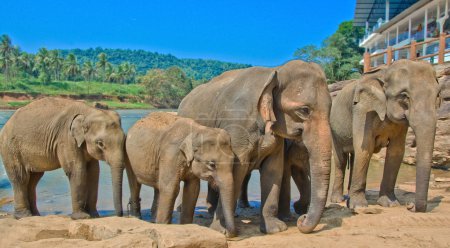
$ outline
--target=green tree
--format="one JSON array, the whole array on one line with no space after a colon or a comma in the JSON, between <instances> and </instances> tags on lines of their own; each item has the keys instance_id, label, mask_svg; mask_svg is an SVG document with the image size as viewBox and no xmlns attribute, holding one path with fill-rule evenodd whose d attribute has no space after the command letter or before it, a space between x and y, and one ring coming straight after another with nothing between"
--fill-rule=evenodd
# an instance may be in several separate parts
<instances>
[{"instance_id":1,"label":"green tree","mask_svg":"<svg viewBox=\"0 0 450 248\"><path fill-rule=\"evenodd\" d=\"M101 69L101 81L106 81L106 68L108 64L109 63L107 59L107 55L106 54L102 52L97 56L98 60L97 64L96 62L96 67L99 69Z\"/></svg>"},{"instance_id":2,"label":"green tree","mask_svg":"<svg viewBox=\"0 0 450 248\"><path fill-rule=\"evenodd\" d=\"M60 56L60 52L57 50L54 50L50 51L50 56L49 54L50 60L51 70L53 71L54 79L56 80L60 80L61 78L61 74L63 67L64 63L64 59Z\"/></svg>"},{"instance_id":3,"label":"green tree","mask_svg":"<svg viewBox=\"0 0 450 248\"><path fill-rule=\"evenodd\" d=\"M71 54L68 55L64 63L64 72L68 80L75 80L79 73L80 73L80 69L78 64L77 59L75 55L71 53Z\"/></svg>"},{"instance_id":4,"label":"green tree","mask_svg":"<svg viewBox=\"0 0 450 248\"><path fill-rule=\"evenodd\" d=\"M96 70L91 61L87 61L83 63L82 74L86 81L90 82L94 77L96 74Z\"/></svg>"},{"instance_id":5,"label":"green tree","mask_svg":"<svg viewBox=\"0 0 450 248\"><path fill-rule=\"evenodd\" d=\"M140 78L140 82L144 85L147 91L149 96L149 100L153 103L159 104L161 107L165 107L176 108L184 97L192 90L192 80L186 76L186 74L178 67L171 67L166 70L156 69L149 70L146 75Z\"/></svg>"},{"instance_id":6,"label":"green tree","mask_svg":"<svg viewBox=\"0 0 450 248\"><path fill-rule=\"evenodd\" d=\"M330 83L343 80L359 77L362 72L362 67L359 63L362 58L364 49L360 48L358 44L359 39L363 37L364 31L362 27L353 27L353 21L345 21L339 25L338 30L324 41L320 47L312 45L308 45L298 49L294 52L294 57L301 59L308 62L315 62L322 66Z\"/></svg>"},{"instance_id":7,"label":"green tree","mask_svg":"<svg viewBox=\"0 0 450 248\"><path fill-rule=\"evenodd\" d=\"M11 76L11 68L13 64L15 59L14 56L14 48L12 45L11 38L7 35L5 34L1 36L0 45L0 67L5 75L7 83L8 81L9 83Z\"/></svg>"},{"instance_id":8,"label":"green tree","mask_svg":"<svg viewBox=\"0 0 450 248\"><path fill-rule=\"evenodd\" d=\"M34 68L33 70L37 71L39 74L39 80L44 84L48 84L51 80L51 71L50 73L51 65L51 61L49 55L49 51L45 48L40 48L38 52L35 57L35 63Z\"/></svg>"},{"instance_id":9,"label":"green tree","mask_svg":"<svg viewBox=\"0 0 450 248\"><path fill-rule=\"evenodd\" d=\"M29 75L29 76L33 75L33 68L34 64L33 61L33 57L31 54L24 52L22 52L18 58L17 60L18 64L18 67L20 71L24 75Z\"/></svg>"}]
</instances>

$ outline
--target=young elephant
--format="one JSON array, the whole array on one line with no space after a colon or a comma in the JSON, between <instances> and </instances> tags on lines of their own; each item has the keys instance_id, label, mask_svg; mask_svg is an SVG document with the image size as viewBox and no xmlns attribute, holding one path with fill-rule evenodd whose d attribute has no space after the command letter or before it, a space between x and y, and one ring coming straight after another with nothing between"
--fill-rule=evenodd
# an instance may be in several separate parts
<instances>
[{"instance_id":1,"label":"young elephant","mask_svg":"<svg viewBox=\"0 0 450 248\"><path fill-rule=\"evenodd\" d=\"M96 207L98 190L99 170L99 160L105 160L111 167L113 187L114 203L117 215L122 216L122 178L124 166L124 144L125 136L122 129L119 115L115 112L96 109L81 102L54 98L45 98L33 102L15 112L5 125L0 134L0 150L7 174L12 184L14 192L15 214L17 218L39 214L36 204L36 185L45 172L57 169L62 167L69 179L71 191L73 212L71 216L74 219L79 219L99 216Z\"/></svg>"},{"instance_id":2,"label":"young elephant","mask_svg":"<svg viewBox=\"0 0 450 248\"><path fill-rule=\"evenodd\" d=\"M235 232L233 210L233 179L232 175L234 155L231 149L230 137L224 130L202 126L190 119L180 117L167 113L153 113L139 121L129 130L126 141L126 150L129 161L126 166L131 192L131 214L140 218L140 201L139 196L142 183L155 188L155 196L157 195L156 219L156 223L170 223L175 201L179 191L180 181L184 181L181 217L180 224L192 223L194 211L200 188L200 179L208 181L210 185L217 188L221 193L221 201L224 207L222 212L225 216L226 236L232 236ZM152 211L156 210L152 206Z\"/></svg>"}]
</instances>

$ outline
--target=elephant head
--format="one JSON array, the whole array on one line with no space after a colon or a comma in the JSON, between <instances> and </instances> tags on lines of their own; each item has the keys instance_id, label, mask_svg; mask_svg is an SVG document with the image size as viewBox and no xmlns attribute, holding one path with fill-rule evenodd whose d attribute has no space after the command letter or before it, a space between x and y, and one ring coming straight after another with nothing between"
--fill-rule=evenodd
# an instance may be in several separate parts
<instances>
[{"instance_id":1,"label":"elephant head","mask_svg":"<svg viewBox=\"0 0 450 248\"><path fill-rule=\"evenodd\" d=\"M409 125L415 133L417 145L416 164L416 202L413 211L422 212L426 212L429 179L430 175L432 154L433 150L436 126L436 110L440 102L439 91L440 90L433 67L428 63L419 61L399 60L394 63L390 66L384 68L372 75L371 75L356 88L354 101L358 101L360 97L370 97L373 110L376 111L381 121L386 118L395 123Z\"/></svg>"},{"instance_id":2,"label":"elephant head","mask_svg":"<svg viewBox=\"0 0 450 248\"><path fill-rule=\"evenodd\" d=\"M85 150L93 159L106 161L111 167L113 190L114 205L117 216L122 216L122 184L124 164L125 155L124 154L124 147L125 135L121 127L120 117L116 112L104 110L94 110L93 112L86 114L79 114L74 117L70 127L71 134L75 140L78 147Z\"/></svg>"},{"instance_id":3,"label":"elephant head","mask_svg":"<svg viewBox=\"0 0 450 248\"><path fill-rule=\"evenodd\" d=\"M223 208L222 208L225 221L225 227L229 235L234 235L236 231L234 221L233 195L234 191L233 185L233 171L234 155L231 148L231 139L227 132L222 129L202 127L192 129L191 133L186 137L180 146L180 148L185 157L188 166L194 175L201 179L208 181L211 186L217 189L220 193L220 198Z\"/></svg>"},{"instance_id":4,"label":"elephant head","mask_svg":"<svg viewBox=\"0 0 450 248\"><path fill-rule=\"evenodd\" d=\"M301 232L308 233L312 231L319 222L325 207L329 183L331 163L331 134L329 122L329 117L331 105L331 98L327 87L325 75L320 67L316 64L293 60L278 68L271 74L259 102L259 111L267 126L271 124L271 129L275 134L288 139L303 140L309 154L311 185L311 202L306 215L299 218L298 227Z\"/></svg>"}]
</instances>

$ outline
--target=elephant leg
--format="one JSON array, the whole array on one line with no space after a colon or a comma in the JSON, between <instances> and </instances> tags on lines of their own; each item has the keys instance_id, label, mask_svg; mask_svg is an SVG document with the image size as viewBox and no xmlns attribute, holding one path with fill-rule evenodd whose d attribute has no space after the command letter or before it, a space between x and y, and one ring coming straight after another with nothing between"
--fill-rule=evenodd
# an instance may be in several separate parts
<instances>
[{"instance_id":1,"label":"elephant leg","mask_svg":"<svg viewBox=\"0 0 450 248\"><path fill-rule=\"evenodd\" d=\"M355 149L355 158L354 163L351 174L351 182L349 190L349 199L347 203L348 207L353 209L359 207L367 207L368 203L365 196L366 185L367 175L369 164L373 149L370 148L369 150Z\"/></svg>"},{"instance_id":2,"label":"elephant leg","mask_svg":"<svg viewBox=\"0 0 450 248\"><path fill-rule=\"evenodd\" d=\"M75 220L78 219L85 219L90 218L90 216L85 209L87 201L87 181L86 183L87 177L87 173L86 166L73 166L73 168L68 174L70 183L72 203L72 209L73 213L71 214L71 218Z\"/></svg>"},{"instance_id":3,"label":"elephant leg","mask_svg":"<svg viewBox=\"0 0 450 248\"><path fill-rule=\"evenodd\" d=\"M208 184L207 199L207 206L208 212L210 215L214 215L219 201L219 193Z\"/></svg>"},{"instance_id":4,"label":"elephant leg","mask_svg":"<svg viewBox=\"0 0 450 248\"><path fill-rule=\"evenodd\" d=\"M151 215L150 222L155 222L156 220L157 211L158 207L159 194L159 190L155 188L154 189L154 195L152 204L151 209ZM139 183L139 191L141 187ZM139 193L138 196L139 198Z\"/></svg>"},{"instance_id":5,"label":"elephant leg","mask_svg":"<svg viewBox=\"0 0 450 248\"><path fill-rule=\"evenodd\" d=\"M309 162L305 162L308 164L304 164L300 167L302 168L297 168L292 170L292 177L300 192L300 199L294 203L294 209L297 214L302 215L307 213L310 202L311 194L311 183L309 177Z\"/></svg>"},{"instance_id":6,"label":"elephant leg","mask_svg":"<svg viewBox=\"0 0 450 248\"><path fill-rule=\"evenodd\" d=\"M291 184L290 186L291 178L291 164L286 162L284 165L283 177L282 180L280 192L278 208L278 218L279 218L284 221L289 221L291 218L290 206L291 196Z\"/></svg>"},{"instance_id":7,"label":"elephant leg","mask_svg":"<svg viewBox=\"0 0 450 248\"><path fill-rule=\"evenodd\" d=\"M30 173L30 177L28 185L28 199L32 215L35 216L40 216L40 214L37 208L36 199L36 187L39 181L42 177L44 174L44 172L37 172L33 173Z\"/></svg>"},{"instance_id":8,"label":"elephant leg","mask_svg":"<svg viewBox=\"0 0 450 248\"><path fill-rule=\"evenodd\" d=\"M385 164L384 167L383 177L380 188L379 198L377 201L378 204L384 207L392 207L399 206L400 204L397 199L394 192L395 185L400 166L403 159L405 149L405 145L406 127L401 134L392 139L390 139L388 147L387 147Z\"/></svg>"},{"instance_id":9,"label":"elephant leg","mask_svg":"<svg viewBox=\"0 0 450 248\"><path fill-rule=\"evenodd\" d=\"M185 224L192 223L193 221L193 217L200 189L200 183L199 179L195 179L187 181L184 183L183 192L181 209L181 213L180 224Z\"/></svg>"},{"instance_id":10,"label":"elephant leg","mask_svg":"<svg viewBox=\"0 0 450 248\"><path fill-rule=\"evenodd\" d=\"M7 161L17 161L17 158L8 158L4 158L5 164L5 168L12 186L14 194L14 217L18 219L24 217L33 216L30 208L29 196L28 191L28 186L30 178L30 173L24 169L21 164L11 164Z\"/></svg>"},{"instance_id":11,"label":"elephant leg","mask_svg":"<svg viewBox=\"0 0 450 248\"><path fill-rule=\"evenodd\" d=\"M249 173L244 179L238 203L239 208L249 208L251 207L248 200L248 184L251 177L251 173Z\"/></svg>"},{"instance_id":12,"label":"elephant leg","mask_svg":"<svg viewBox=\"0 0 450 248\"><path fill-rule=\"evenodd\" d=\"M260 226L261 233L275 233L287 230L287 225L282 221L277 218L278 214L278 203L280 195L280 190L283 176L284 150L284 144L282 143L279 150L275 151L265 159L260 170L261 176L260 180L261 184L261 216L262 218Z\"/></svg>"},{"instance_id":13,"label":"elephant leg","mask_svg":"<svg viewBox=\"0 0 450 248\"><path fill-rule=\"evenodd\" d=\"M343 201L344 201L344 196L343 191L345 175L346 166L348 161L348 154L346 154L340 151L337 151L334 147L336 146L333 146L334 151L333 152L335 168L335 174L332 193L331 198L331 202L335 203L339 203Z\"/></svg>"},{"instance_id":14,"label":"elephant leg","mask_svg":"<svg viewBox=\"0 0 450 248\"><path fill-rule=\"evenodd\" d=\"M176 198L179 192L180 186L178 181L177 183L173 185L165 185L159 188L158 206L157 208L156 223L161 224L170 224L172 220L172 216Z\"/></svg>"},{"instance_id":15,"label":"elephant leg","mask_svg":"<svg viewBox=\"0 0 450 248\"><path fill-rule=\"evenodd\" d=\"M87 169L87 205L86 210L89 214L90 216L94 218L99 217L99 215L96 207L98 195L99 179L99 162L97 161L93 161L88 164Z\"/></svg>"}]
</instances>

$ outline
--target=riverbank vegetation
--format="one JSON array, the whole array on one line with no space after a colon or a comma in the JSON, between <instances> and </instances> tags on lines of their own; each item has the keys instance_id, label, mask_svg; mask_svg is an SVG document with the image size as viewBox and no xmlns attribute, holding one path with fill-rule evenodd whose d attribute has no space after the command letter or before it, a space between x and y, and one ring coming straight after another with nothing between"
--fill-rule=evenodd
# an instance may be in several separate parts
<instances>
[{"instance_id":1,"label":"riverbank vegetation","mask_svg":"<svg viewBox=\"0 0 450 248\"><path fill-rule=\"evenodd\" d=\"M295 50L294 57L305 61L318 63L324 70L330 84L339 81L357 78L363 73L363 67L360 63L363 57L364 49L358 46L359 40L364 36L364 29L361 27L353 27L353 21L345 21L340 24L336 32L322 42L321 46L312 45L308 45Z\"/></svg>"},{"instance_id":2,"label":"riverbank vegetation","mask_svg":"<svg viewBox=\"0 0 450 248\"><path fill-rule=\"evenodd\" d=\"M192 59L180 59L173 56L149 52L141 50L117 49L109 49L97 48L93 49L49 50L41 47L36 54L28 53L13 44L9 36L3 34L0 38L0 93L16 93L31 94L36 97L40 95L67 95L84 97L89 101L89 96L95 95L118 96L114 99L122 99L122 103L112 104L111 97L106 97L107 105L128 108L127 106L142 107L154 106L163 108L176 107L184 96L196 86L228 70L247 67L251 65L223 62L214 60ZM133 101L133 105L124 106L125 102Z\"/></svg>"}]
</instances>

